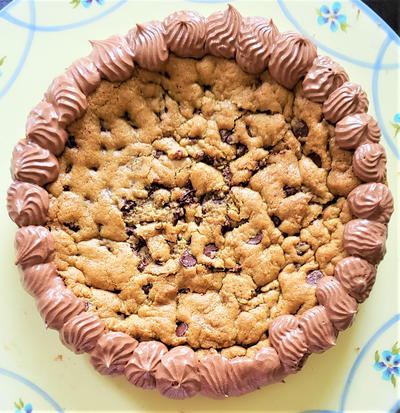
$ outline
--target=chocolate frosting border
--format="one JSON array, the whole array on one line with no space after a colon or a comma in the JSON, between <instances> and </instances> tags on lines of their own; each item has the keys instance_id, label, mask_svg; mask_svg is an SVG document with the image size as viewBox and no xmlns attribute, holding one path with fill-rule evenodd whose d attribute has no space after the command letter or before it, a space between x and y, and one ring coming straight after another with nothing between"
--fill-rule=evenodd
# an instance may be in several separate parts
<instances>
[{"instance_id":1,"label":"chocolate frosting border","mask_svg":"<svg viewBox=\"0 0 400 413\"><path fill-rule=\"evenodd\" d=\"M101 59L94 53L73 63L64 74L56 78L50 86L38 110L31 112L28 121L27 138L16 152L16 161L23 160L23 166L34 173L33 179L22 173L17 174L9 201L10 216L21 226L17 234L17 263L22 265L22 283L29 293L36 297L42 313L49 323L49 327L68 332L73 349L78 352L86 351L99 363L98 370L109 375L123 374L124 364L130 367L124 372L131 382L145 388L159 388L163 394L176 398L189 397L199 393L210 397L221 398L243 394L263 385L282 380L287 375L299 370L310 353L319 353L334 345L337 331L348 327L357 311L357 305L353 296L360 302L367 298L375 277L374 266L383 254L386 226L393 208L392 197L387 185L372 180L382 181L386 170L385 165L373 176L361 170L362 179L380 187L382 194L373 199L361 192L361 183L350 195L353 212L358 218L350 222L347 228L354 226L358 230L356 238L348 231L344 236L344 242L351 252L364 257L368 287L360 290L360 274L349 265L362 258L346 257L337 264L336 277L322 277L316 289L321 299L318 305L300 316L284 315L277 317L271 325L270 347L264 347L252 358L238 357L229 361L217 353L198 360L190 347L176 347L170 350L158 342L143 342L135 349L137 342L131 338L123 363L119 363L115 371L108 365L114 349L114 339L122 340L121 333L104 332L100 337L102 324L97 324L94 334L89 327L97 321L83 311L83 303L76 299L57 274L53 261L54 243L43 222L48 207L47 200L40 197L41 187L58 175L58 166L53 155L62 152L66 136L66 127L86 111L86 97L100 85L100 76L117 80L123 79L136 64L150 70L161 70L170 52L186 57L201 57L206 54L227 58L235 58L244 71L252 73L268 69L277 82L291 89L303 79L323 85L325 101L323 111L327 120L336 123L339 145L346 149L355 149L363 145L356 155L378 148L379 128L373 118L366 114L368 103L366 94L359 86L349 82L345 73L332 59L317 55L314 43L295 32L278 33L272 22L267 19L253 17L243 18L231 4L226 10L217 12L206 18L194 12L180 11L173 13L162 22L139 24L115 45L107 39L101 42L108 42ZM371 246L371 257L364 256L362 235L366 228L372 228L379 232L382 246ZM71 300L72 308L58 306L64 296ZM180 392L173 388L176 374L182 381ZM355 163L356 169L364 166L364 157L359 156ZM249 373L263 374L263 378L247 380ZM292 45L294 56L280 59ZM124 56L116 65L109 57L114 55ZM242 64L247 58L256 64L256 68ZM140 352L140 366L133 362L133 354L137 357ZM324 329L322 337L314 331L318 326ZM90 333L90 340L84 342L83 331ZM375 212L380 208L384 210L385 218ZM268 23L271 27L273 41L268 34ZM260 32L251 33L249 24ZM165 22L172 22L174 27L169 29ZM17 199L19 186L23 199ZM319 95L310 100L318 101L323 98ZM363 129L362 121L368 124L369 129ZM334 78L330 77L329 70L334 70ZM214 371L207 374L206 366ZM37 118L41 122L35 130ZM145 345L146 351L139 351Z\"/></svg>"}]
</instances>

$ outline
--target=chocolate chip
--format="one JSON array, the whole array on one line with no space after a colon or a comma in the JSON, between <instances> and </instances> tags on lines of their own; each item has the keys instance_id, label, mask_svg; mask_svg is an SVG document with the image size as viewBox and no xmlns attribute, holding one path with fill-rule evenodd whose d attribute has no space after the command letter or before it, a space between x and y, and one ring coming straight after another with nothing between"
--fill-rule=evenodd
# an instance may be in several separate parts
<instances>
[{"instance_id":1,"label":"chocolate chip","mask_svg":"<svg viewBox=\"0 0 400 413\"><path fill-rule=\"evenodd\" d=\"M134 233L135 227L127 226L126 227L126 234L129 236L134 235Z\"/></svg>"},{"instance_id":2,"label":"chocolate chip","mask_svg":"<svg viewBox=\"0 0 400 413\"><path fill-rule=\"evenodd\" d=\"M309 271L306 276L306 280L307 284L311 285L316 286L317 282L325 275L319 270L311 270L313 271Z\"/></svg>"},{"instance_id":3,"label":"chocolate chip","mask_svg":"<svg viewBox=\"0 0 400 413\"><path fill-rule=\"evenodd\" d=\"M70 191L70 189L71 189L69 185L64 185L63 188L64 191Z\"/></svg>"},{"instance_id":4,"label":"chocolate chip","mask_svg":"<svg viewBox=\"0 0 400 413\"><path fill-rule=\"evenodd\" d=\"M202 218L200 217L195 216L194 219L194 220L196 224L196 225L200 225L202 221Z\"/></svg>"},{"instance_id":5,"label":"chocolate chip","mask_svg":"<svg viewBox=\"0 0 400 413\"><path fill-rule=\"evenodd\" d=\"M148 193L148 196L150 196L155 192L160 189L164 189L169 190L169 188L164 185L154 182L152 183L146 187L145 188Z\"/></svg>"},{"instance_id":6,"label":"chocolate chip","mask_svg":"<svg viewBox=\"0 0 400 413\"><path fill-rule=\"evenodd\" d=\"M237 143L236 146L236 156L239 157L243 156L244 154L248 152L248 150L247 146L241 143Z\"/></svg>"},{"instance_id":7,"label":"chocolate chip","mask_svg":"<svg viewBox=\"0 0 400 413\"><path fill-rule=\"evenodd\" d=\"M250 126L248 125L246 125L246 130L248 135L251 137L253 136L251 132Z\"/></svg>"},{"instance_id":8,"label":"chocolate chip","mask_svg":"<svg viewBox=\"0 0 400 413\"><path fill-rule=\"evenodd\" d=\"M298 192L296 188L285 185L283 188L284 193L286 197L288 197L294 195Z\"/></svg>"},{"instance_id":9,"label":"chocolate chip","mask_svg":"<svg viewBox=\"0 0 400 413\"><path fill-rule=\"evenodd\" d=\"M300 138L308 136L309 130L308 125L302 120L297 120L297 119L293 121L292 125L292 129L293 133L296 138Z\"/></svg>"},{"instance_id":10,"label":"chocolate chip","mask_svg":"<svg viewBox=\"0 0 400 413\"><path fill-rule=\"evenodd\" d=\"M68 163L65 168L65 173L67 173L71 172L72 168L72 164Z\"/></svg>"},{"instance_id":11,"label":"chocolate chip","mask_svg":"<svg viewBox=\"0 0 400 413\"><path fill-rule=\"evenodd\" d=\"M322 161L320 155L319 155L316 153L313 152L307 155L315 164L319 168L323 167L322 166Z\"/></svg>"},{"instance_id":12,"label":"chocolate chip","mask_svg":"<svg viewBox=\"0 0 400 413\"><path fill-rule=\"evenodd\" d=\"M100 119L100 128L101 132L107 132L110 130L108 129L104 126L104 120Z\"/></svg>"},{"instance_id":13,"label":"chocolate chip","mask_svg":"<svg viewBox=\"0 0 400 413\"><path fill-rule=\"evenodd\" d=\"M231 222L229 218L230 217L226 217L225 222L223 223L221 228L221 232L223 235L229 231L232 230Z\"/></svg>"},{"instance_id":14,"label":"chocolate chip","mask_svg":"<svg viewBox=\"0 0 400 413\"><path fill-rule=\"evenodd\" d=\"M256 294L258 294L262 293L261 287L258 287L254 290Z\"/></svg>"},{"instance_id":15,"label":"chocolate chip","mask_svg":"<svg viewBox=\"0 0 400 413\"><path fill-rule=\"evenodd\" d=\"M72 222L66 222L68 223L64 223L64 227L65 226L71 230L75 232L78 232L80 230L80 226Z\"/></svg>"},{"instance_id":16,"label":"chocolate chip","mask_svg":"<svg viewBox=\"0 0 400 413\"><path fill-rule=\"evenodd\" d=\"M180 337L184 336L186 332L188 329L188 325L186 323L182 322L177 322L176 325L177 325L176 330L176 334L179 338Z\"/></svg>"},{"instance_id":17,"label":"chocolate chip","mask_svg":"<svg viewBox=\"0 0 400 413\"><path fill-rule=\"evenodd\" d=\"M135 254L138 255L139 251L146 245L145 241L143 239L139 238L135 246L131 246L132 249Z\"/></svg>"},{"instance_id":18,"label":"chocolate chip","mask_svg":"<svg viewBox=\"0 0 400 413\"><path fill-rule=\"evenodd\" d=\"M77 148L77 145L75 136L71 136L73 135L69 136L65 144L66 147L69 148Z\"/></svg>"},{"instance_id":19,"label":"chocolate chip","mask_svg":"<svg viewBox=\"0 0 400 413\"><path fill-rule=\"evenodd\" d=\"M233 140L233 138L232 131L223 129L218 132L220 132L221 140L226 143L228 144L232 144Z\"/></svg>"},{"instance_id":20,"label":"chocolate chip","mask_svg":"<svg viewBox=\"0 0 400 413\"><path fill-rule=\"evenodd\" d=\"M181 288L183 289L179 289L178 292L178 293L182 294L186 294L190 292L190 289L188 288Z\"/></svg>"},{"instance_id":21,"label":"chocolate chip","mask_svg":"<svg viewBox=\"0 0 400 413\"><path fill-rule=\"evenodd\" d=\"M133 210L136 205L136 203L132 200L124 200L124 203L120 210L121 210L122 213L125 214Z\"/></svg>"},{"instance_id":22,"label":"chocolate chip","mask_svg":"<svg viewBox=\"0 0 400 413\"><path fill-rule=\"evenodd\" d=\"M231 183L232 177L233 175L229 167L225 167L222 172L223 177L226 184L227 183L229 186Z\"/></svg>"},{"instance_id":23,"label":"chocolate chip","mask_svg":"<svg viewBox=\"0 0 400 413\"><path fill-rule=\"evenodd\" d=\"M173 213L173 225L176 225L179 220L185 217L185 209L182 207L178 207Z\"/></svg>"},{"instance_id":24,"label":"chocolate chip","mask_svg":"<svg viewBox=\"0 0 400 413\"><path fill-rule=\"evenodd\" d=\"M142 289L146 295L148 295L153 286L153 284L152 283L148 283L148 284L142 286Z\"/></svg>"},{"instance_id":25,"label":"chocolate chip","mask_svg":"<svg viewBox=\"0 0 400 413\"><path fill-rule=\"evenodd\" d=\"M252 245L258 245L261 241L263 237L262 233L258 233L257 235L251 238L249 238L248 242L247 240L247 244Z\"/></svg>"},{"instance_id":26,"label":"chocolate chip","mask_svg":"<svg viewBox=\"0 0 400 413\"><path fill-rule=\"evenodd\" d=\"M143 258L139 263L137 266L137 268L140 272L144 272L143 271L148 264L148 262L146 258Z\"/></svg>"},{"instance_id":27,"label":"chocolate chip","mask_svg":"<svg viewBox=\"0 0 400 413\"><path fill-rule=\"evenodd\" d=\"M187 251L185 251L182 255L180 259L180 262L182 266L187 267L192 267L196 265L197 263L197 262L196 258Z\"/></svg>"},{"instance_id":28,"label":"chocolate chip","mask_svg":"<svg viewBox=\"0 0 400 413\"><path fill-rule=\"evenodd\" d=\"M160 150L156 150L154 156L154 157L158 159L159 158L164 154L166 153Z\"/></svg>"},{"instance_id":29,"label":"chocolate chip","mask_svg":"<svg viewBox=\"0 0 400 413\"><path fill-rule=\"evenodd\" d=\"M309 244L305 242L299 242L296 247L296 251L297 255L302 256L306 253L309 248Z\"/></svg>"},{"instance_id":30,"label":"chocolate chip","mask_svg":"<svg viewBox=\"0 0 400 413\"><path fill-rule=\"evenodd\" d=\"M213 243L209 243L211 244L207 244L204 249L204 255L205 255L210 258L213 258L215 252L219 251L218 250L217 246Z\"/></svg>"},{"instance_id":31,"label":"chocolate chip","mask_svg":"<svg viewBox=\"0 0 400 413\"><path fill-rule=\"evenodd\" d=\"M266 167L267 165L267 158L265 158L263 159L258 162L258 166L257 169L262 169Z\"/></svg>"},{"instance_id":32,"label":"chocolate chip","mask_svg":"<svg viewBox=\"0 0 400 413\"><path fill-rule=\"evenodd\" d=\"M117 295L121 293L122 291L123 290L114 289L112 292Z\"/></svg>"},{"instance_id":33,"label":"chocolate chip","mask_svg":"<svg viewBox=\"0 0 400 413\"><path fill-rule=\"evenodd\" d=\"M277 227L281 224L282 220L277 216L276 215L272 215L271 218L272 222L274 223L275 227Z\"/></svg>"},{"instance_id":34,"label":"chocolate chip","mask_svg":"<svg viewBox=\"0 0 400 413\"><path fill-rule=\"evenodd\" d=\"M195 192L195 190L191 188L183 188L183 191L178 201L181 205L186 205L194 203L196 199Z\"/></svg>"}]
</instances>

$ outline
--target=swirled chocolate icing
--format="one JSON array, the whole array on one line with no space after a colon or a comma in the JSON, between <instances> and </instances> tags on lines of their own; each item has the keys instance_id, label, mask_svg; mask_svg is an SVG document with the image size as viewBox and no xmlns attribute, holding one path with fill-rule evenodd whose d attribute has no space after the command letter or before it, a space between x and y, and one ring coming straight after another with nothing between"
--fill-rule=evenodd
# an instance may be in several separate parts
<instances>
[{"instance_id":1,"label":"swirled chocolate icing","mask_svg":"<svg viewBox=\"0 0 400 413\"><path fill-rule=\"evenodd\" d=\"M260 17L249 17L244 19L239 32L236 48L236 61L243 70L249 73L256 74L261 72L266 69L271 55L274 42L279 34L277 29L272 20Z\"/></svg>"},{"instance_id":2,"label":"swirled chocolate icing","mask_svg":"<svg viewBox=\"0 0 400 413\"><path fill-rule=\"evenodd\" d=\"M379 144L372 144L368 143L362 145L357 148L353 156L353 161L352 166L355 175L363 181L368 182L381 182L385 179L386 173L386 155L383 146Z\"/></svg>"},{"instance_id":3,"label":"swirled chocolate icing","mask_svg":"<svg viewBox=\"0 0 400 413\"><path fill-rule=\"evenodd\" d=\"M207 18L206 52L218 57L224 57L230 59L235 57L236 49L236 43L242 22L242 17L238 11L230 4L228 4L228 8L224 11L219 11L212 14Z\"/></svg>"},{"instance_id":4,"label":"swirled chocolate icing","mask_svg":"<svg viewBox=\"0 0 400 413\"><path fill-rule=\"evenodd\" d=\"M183 399L192 397L200 391L200 381L198 375L198 363L197 358L194 352L191 348L183 346L179 346L173 348L161 358L161 361L157 368L155 376L157 389L164 395L173 399Z\"/></svg>"},{"instance_id":5,"label":"swirled chocolate icing","mask_svg":"<svg viewBox=\"0 0 400 413\"><path fill-rule=\"evenodd\" d=\"M317 56L314 60L312 65L303 81L303 86L304 96L311 101L319 103L323 103L334 90L343 85L343 84L350 79L344 69L330 58L326 56Z\"/></svg>"},{"instance_id":6,"label":"swirled chocolate icing","mask_svg":"<svg viewBox=\"0 0 400 413\"><path fill-rule=\"evenodd\" d=\"M29 114L26 125L26 134L29 140L36 143L42 147L49 150L52 153L58 155L63 151L65 143L67 139L67 132L59 124L58 119L58 115L53 106L53 105L45 101L41 101Z\"/></svg>"},{"instance_id":7,"label":"swirled chocolate icing","mask_svg":"<svg viewBox=\"0 0 400 413\"><path fill-rule=\"evenodd\" d=\"M271 343L279 355L282 364L287 371L294 372L298 370L304 357L308 350L305 336L303 331L299 327L299 319L291 315L283 315L277 317L271 324L269 330L269 335Z\"/></svg>"},{"instance_id":8,"label":"swirled chocolate icing","mask_svg":"<svg viewBox=\"0 0 400 413\"><path fill-rule=\"evenodd\" d=\"M352 212L356 217L368 219L386 224L389 221L394 209L393 197L388 187L381 183L377 183L373 182L357 186L354 190L351 191L347 198L347 201Z\"/></svg>"},{"instance_id":9,"label":"swirled chocolate icing","mask_svg":"<svg viewBox=\"0 0 400 413\"><path fill-rule=\"evenodd\" d=\"M47 262L42 264L28 265L22 266L21 275L21 282L24 288L30 295L35 296L39 296L47 290L51 288L57 287L64 286L62 279L58 276L56 267L53 262Z\"/></svg>"},{"instance_id":10,"label":"swirled chocolate icing","mask_svg":"<svg viewBox=\"0 0 400 413\"><path fill-rule=\"evenodd\" d=\"M326 309L321 305L312 308L304 312L299 318L299 323L301 330L304 332L310 353L321 353L327 350L336 344L336 339L337 333L330 320L329 319Z\"/></svg>"},{"instance_id":11,"label":"swirled chocolate icing","mask_svg":"<svg viewBox=\"0 0 400 413\"><path fill-rule=\"evenodd\" d=\"M37 306L40 313L48 328L59 330L63 327L64 324L74 316L80 313L84 310L84 304L68 289L63 285L58 285L45 291L38 297Z\"/></svg>"},{"instance_id":12,"label":"swirled chocolate icing","mask_svg":"<svg viewBox=\"0 0 400 413\"><path fill-rule=\"evenodd\" d=\"M45 100L52 104L57 112L60 125L63 127L71 123L83 114L87 107L87 103L86 96L83 94L78 85L68 74L64 74L54 79L54 80L48 89L45 94Z\"/></svg>"},{"instance_id":13,"label":"swirled chocolate icing","mask_svg":"<svg viewBox=\"0 0 400 413\"><path fill-rule=\"evenodd\" d=\"M104 332L104 322L95 314L85 311L74 316L65 323L60 331L60 339L64 345L77 354L89 352L95 347L97 342Z\"/></svg>"},{"instance_id":14,"label":"swirled chocolate icing","mask_svg":"<svg viewBox=\"0 0 400 413\"><path fill-rule=\"evenodd\" d=\"M143 68L153 71L158 71L162 70L169 56L168 48L166 42L164 25L158 21L153 21L143 24L137 24L136 27L129 31L127 37L128 43L134 54L134 60Z\"/></svg>"},{"instance_id":15,"label":"swirled chocolate icing","mask_svg":"<svg viewBox=\"0 0 400 413\"><path fill-rule=\"evenodd\" d=\"M228 397L230 385L228 378L228 359L227 359L219 354L212 354L206 356L199 361L199 376L201 384L201 388L200 392L202 395L216 399L222 399Z\"/></svg>"},{"instance_id":16,"label":"swirled chocolate icing","mask_svg":"<svg viewBox=\"0 0 400 413\"><path fill-rule=\"evenodd\" d=\"M360 86L351 82L345 82L343 85L331 93L323 105L323 113L325 118L332 123L337 123L346 116L353 114L367 112L369 103L367 96Z\"/></svg>"},{"instance_id":17,"label":"swirled chocolate icing","mask_svg":"<svg viewBox=\"0 0 400 413\"><path fill-rule=\"evenodd\" d=\"M356 300L347 293L339 282L333 277L329 276L325 276L318 281L316 292L317 299L325 308L330 321L331 321L336 330L341 331L346 329L350 326L357 311L358 306Z\"/></svg>"},{"instance_id":18,"label":"swirled chocolate icing","mask_svg":"<svg viewBox=\"0 0 400 413\"><path fill-rule=\"evenodd\" d=\"M138 344L138 342L127 334L119 332L112 332L105 334L98 339L97 344L90 354L91 356L90 360L95 369L101 374L109 376L117 376L123 374L126 366L134 351Z\"/></svg>"},{"instance_id":19,"label":"swirled chocolate icing","mask_svg":"<svg viewBox=\"0 0 400 413\"><path fill-rule=\"evenodd\" d=\"M179 56L200 58L205 55L206 23L206 19L197 13L192 11L177 11L168 16L163 22L166 35L165 35L168 47L174 53Z\"/></svg>"},{"instance_id":20,"label":"swirled chocolate icing","mask_svg":"<svg viewBox=\"0 0 400 413\"><path fill-rule=\"evenodd\" d=\"M317 56L317 50L315 44L303 36L297 33L289 31L282 34L275 39L274 46L269 63L269 70L274 79L285 87L289 89L293 88L302 76L306 75L314 60Z\"/></svg>"},{"instance_id":21,"label":"swirled chocolate icing","mask_svg":"<svg viewBox=\"0 0 400 413\"><path fill-rule=\"evenodd\" d=\"M350 255L355 255L363 258L373 264L379 263L382 259L386 251L385 245L387 234L387 229L384 224L366 219L354 219L346 224L343 237L343 246L346 252Z\"/></svg>"},{"instance_id":22,"label":"swirled chocolate icing","mask_svg":"<svg viewBox=\"0 0 400 413\"><path fill-rule=\"evenodd\" d=\"M48 150L41 147L35 143L26 140L22 140L14 148L12 161L11 172L14 179L21 181L28 182L42 186L55 180L59 173L59 165L57 159Z\"/></svg>"},{"instance_id":23,"label":"swirled chocolate icing","mask_svg":"<svg viewBox=\"0 0 400 413\"><path fill-rule=\"evenodd\" d=\"M39 225L44 224L47 218L47 214L49 205L49 199L48 192L39 186L29 183L14 181L7 191L7 207L9 215L11 218L19 227L31 225Z\"/></svg>"},{"instance_id":24,"label":"swirled chocolate icing","mask_svg":"<svg viewBox=\"0 0 400 413\"><path fill-rule=\"evenodd\" d=\"M44 226L27 226L19 229L16 234L15 241L15 246L17 253L15 264L28 265L33 265L51 261L54 256L54 251L55 247L53 238L50 232Z\"/></svg>"},{"instance_id":25,"label":"swirled chocolate icing","mask_svg":"<svg viewBox=\"0 0 400 413\"><path fill-rule=\"evenodd\" d=\"M84 94L88 95L95 91L99 85L101 80L100 74L93 60L89 57L84 57L80 59L75 61L67 70L66 74L73 78L76 83Z\"/></svg>"},{"instance_id":26,"label":"swirled chocolate icing","mask_svg":"<svg viewBox=\"0 0 400 413\"><path fill-rule=\"evenodd\" d=\"M140 342L125 368L125 376L132 384L145 389L152 389L156 387L155 374L157 367L161 360L161 359L168 351L167 347L161 343L156 341Z\"/></svg>"},{"instance_id":27,"label":"swirled chocolate icing","mask_svg":"<svg viewBox=\"0 0 400 413\"><path fill-rule=\"evenodd\" d=\"M134 66L133 59L133 54L128 44L127 40L123 37L115 35L105 40L95 40L90 42L93 47L93 50L90 56L102 77L112 82L128 80L132 74Z\"/></svg>"},{"instance_id":28,"label":"swirled chocolate icing","mask_svg":"<svg viewBox=\"0 0 400 413\"><path fill-rule=\"evenodd\" d=\"M357 113L346 116L336 124L335 131L335 140L339 147L343 149L355 149L360 145L366 143L379 143L381 132L377 123L368 113Z\"/></svg>"},{"instance_id":29,"label":"swirled chocolate icing","mask_svg":"<svg viewBox=\"0 0 400 413\"><path fill-rule=\"evenodd\" d=\"M338 279L345 290L360 303L364 302L368 297L375 282L376 274L376 267L365 260L358 257L349 256L345 258L338 263L335 268L335 277Z\"/></svg>"}]
</instances>

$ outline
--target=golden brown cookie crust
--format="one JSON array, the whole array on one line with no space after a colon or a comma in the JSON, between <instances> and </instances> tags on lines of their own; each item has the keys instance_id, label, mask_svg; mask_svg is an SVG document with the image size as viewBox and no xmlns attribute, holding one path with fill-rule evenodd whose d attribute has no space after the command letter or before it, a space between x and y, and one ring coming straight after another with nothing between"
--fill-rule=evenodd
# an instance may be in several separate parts
<instances>
[{"instance_id":1,"label":"golden brown cookie crust","mask_svg":"<svg viewBox=\"0 0 400 413\"><path fill-rule=\"evenodd\" d=\"M268 327L273 319L282 314L300 314L316 305L315 277L334 274L334 265L346 256L342 246L344 226L352 217L345 196L360 183L351 170L352 153L338 148L333 139L334 129L323 119L321 105L304 98L300 83L293 93L276 83L267 72L257 75L245 74L234 61L210 56L197 60L170 55L164 73L155 73L136 67L132 78L122 83L103 81L89 98L85 115L68 127L70 137L60 158L60 176L47 188L50 193L49 226L56 242L55 264L68 287L102 318L109 330L127 333L140 340L157 339L170 346L188 344L202 355L219 349L225 357L250 356L263 344L268 345Z\"/></svg>"}]
</instances>

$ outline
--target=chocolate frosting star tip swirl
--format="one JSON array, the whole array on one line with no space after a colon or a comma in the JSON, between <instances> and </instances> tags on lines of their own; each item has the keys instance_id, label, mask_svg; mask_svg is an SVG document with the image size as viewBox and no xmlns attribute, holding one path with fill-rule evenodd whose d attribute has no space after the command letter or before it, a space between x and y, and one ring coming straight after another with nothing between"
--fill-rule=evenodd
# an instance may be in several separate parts
<instances>
[{"instance_id":1,"label":"chocolate frosting star tip swirl","mask_svg":"<svg viewBox=\"0 0 400 413\"><path fill-rule=\"evenodd\" d=\"M382 145L374 143L365 143L357 148L353 156L353 160L352 165L354 174L364 182L383 182L386 176L386 154Z\"/></svg>"},{"instance_id":2,"label":"chocolate frosting star tip swirl","mask_svg":"<svg viewBox=\"0 0 400 413\"><path fill-rule=\"evenodd\" d=\"M101 81L100 74L93 60L88 56L77 60L67 69L66 74L72 78L76 83L80 89L86 96L90 94L96 90L99 85Z\"/></svg>"}]
</instances>

